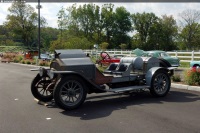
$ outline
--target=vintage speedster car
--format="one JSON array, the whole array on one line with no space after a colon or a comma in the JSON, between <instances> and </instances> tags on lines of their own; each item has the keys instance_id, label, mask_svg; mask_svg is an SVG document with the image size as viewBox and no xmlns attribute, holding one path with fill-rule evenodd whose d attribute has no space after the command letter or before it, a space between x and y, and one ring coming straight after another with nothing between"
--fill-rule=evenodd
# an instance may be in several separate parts
<instances>
[{"instance_id":1,"label":"vintage speedster car","mask_svg":"<svg viewBox=\"0 0 200 133\"><path fill-rule=\"evenodd\" d=\"M33 80L31 84L31 90L34 97L41 101L47 102L53 99L57 105L65 110L71 110L77 108L84 103L87 94L94 93L103 93L107 92L122 93L124 92L129 93L136 91L145 89L150 90L151 95L158 97L163 97L169 92L171 84L170 77L173 73L174 67L160 67L160 62L157 58L153 57L127 57L121 58L120 63L112 63L102 74L96 67L96 66L85 54L82 50L55 50L55 58L50 65L50 68L46 68L32 69L39 72Z\"/></svg>"}]
</instances>

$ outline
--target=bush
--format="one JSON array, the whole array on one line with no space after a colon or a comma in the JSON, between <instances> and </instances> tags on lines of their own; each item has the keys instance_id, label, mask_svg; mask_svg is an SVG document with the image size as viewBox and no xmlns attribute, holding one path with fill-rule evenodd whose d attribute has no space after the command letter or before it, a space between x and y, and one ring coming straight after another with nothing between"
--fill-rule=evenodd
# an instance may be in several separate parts
<instances>
[{"instance_id":1,"label":"bush","mask_svg":"<svg viewBox=\"0 0 200 133\"><path fill-rule=\"evenodd\" d=\"M36 60L34 60L30 63L33 65L37 64L36 63Z\"/></svg>"},{"instance_id":2,"label":"bush","mask_svg":"<svg viewBox=\"0 0 200 133\"><path fill-rule=\"evenodd\" d=\"M31 62L32 61L28 60L27 59L26 64L31 64Z\"/></svg>"},{"instance_id":3,"label":"bush","mask_svg":"<svg viewBox=\"0 0 200 133\"><path fill-rule=\"evenodd\" d=\"M25 64L25 60L21 60L21 63L24 64Z\"/></svg>"},{"instance_id":4,"label":"bush","mask_svg":"<svg viewBox=\"0 0 200 133\"><path fill-rule=\"evenodd\" d=\"M181 82L181 78L180 75L173 75L172 77L172 81L175 82Z\"/></svg>"},{"instance_id":5,"label":"bush","mask_svg":"<svg viewBox=\"0 0 200 133\"><path fill-rule=\"evenodd\" d=\"M50 64L50 62L44 60L40 60L39 62L39 66L49 66Z\"/></svg>"},{"instance_id":6,"label":"bush","mask_svg":"<svg viewBox=\"0 0 200 133\"><path fill-rule=\"evenodd\" d=\"M192 68L191 69L185 72L185 83L189 85L200 85L200 69Z\"/></svg>"},{"instance_id":7,"label":"bush","mask_svg":"<svg viewBox=\"0 0 200 133\"><path fill-rule=\"evenodd\" d=\"M16 57L17 53L13 52L8 52L4 53L2 58L8 59L12 61L14 61L15 57Z\"/></svg>"},{"instance_id":8,"label":"bush","mask_svg":"<svg viewBox=\"0 0 200 133\"><path fill-rule=\"evenodd\" d=\"M16 63L18 63L22 61L24 59L22 55L17 55L14 59L13 61Z\"/></svg>"},{"instance_id":9,"label":"bush","mask_svg":"<svg viewBox=\"0 0 200 133\"><path fill-rule=\"evenodd\" d=\"M21 62L19 60L15 58L13 61L13 62L17 63Z\"/></svg>"}]
</instances>

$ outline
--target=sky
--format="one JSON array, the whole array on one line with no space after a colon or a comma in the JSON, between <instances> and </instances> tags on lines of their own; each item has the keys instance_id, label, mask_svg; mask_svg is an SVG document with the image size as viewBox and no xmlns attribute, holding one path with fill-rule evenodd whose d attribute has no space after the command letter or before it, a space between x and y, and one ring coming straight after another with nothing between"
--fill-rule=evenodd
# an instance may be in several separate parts
<instances>
[{"instance_id":1,"label":"sky","mask_svg":"<svg viewBox=\"0 0 200 133\"><path fill-rule=\"evenodd\" d=\"M147 12L151 12L155 13L156 16L160 17L163 15L173 15L177 22L177 24L180 19L179 16L179 14L185 10L189 9L194 10L200 10L200 3L156 3L146 3L142 2L144 3L113 3L115 8L118 7L122 6L126 8L126 10L130 12L131 14L139 12L140 13ZM75 3L41 3L42 8L41 8L40 12L41 16L45 18L47 21L49 27L58 28L57 22L58 16L57 17L58 12L62 7L66 8L71 6L71 5ZM8 9L11 5L11 3L0 3L0 25L2 25L6 20L6 16L9 14ZM36 5L37 7L37 3L26 3L28 4L35 8L36 13L37 12ZM98 5L101 7L101 5L106 4L104 3L92 3ZM85 3L77 3L77 5L83 4L87 4Z\"/></svg>"}]
</instances>

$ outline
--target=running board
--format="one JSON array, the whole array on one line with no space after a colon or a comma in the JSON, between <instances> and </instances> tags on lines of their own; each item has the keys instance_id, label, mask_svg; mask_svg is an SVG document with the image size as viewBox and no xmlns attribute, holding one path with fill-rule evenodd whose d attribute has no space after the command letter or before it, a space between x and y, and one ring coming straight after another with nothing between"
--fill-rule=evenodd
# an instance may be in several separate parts
<instances>
[{"instance_id":1,"label":"running board","mask_svg":"<svg viewBox=\"0 0 200 133\"><path fill-rule=\"evenodd\" d=\"M144 86L133 86L123 87L111 89L108 90L108 92L113 92L117 93L122 92L131 91L139 89L150 88L150 86L142 85Z\"/></svg>"}]
</instances>

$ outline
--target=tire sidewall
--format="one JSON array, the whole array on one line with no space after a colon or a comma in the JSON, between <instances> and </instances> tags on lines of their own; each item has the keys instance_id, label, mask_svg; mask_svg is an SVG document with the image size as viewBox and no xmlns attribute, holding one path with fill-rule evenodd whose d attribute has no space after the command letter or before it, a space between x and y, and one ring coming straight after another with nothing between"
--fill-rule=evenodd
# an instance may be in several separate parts
<instances>
[{"instance_id":1,"label":"tire sidewall","mask_svg":"<svg viewBox=\"0 0 200 133\"><path fill-rule=\"evenodd\" d=\"M82 79L79 77L74 75L72 76L60 77L62 78L58 80L54 88L53 96L56 104L61 108L65 110L70 110L75 109L82 105L86 98L87 93L86 86ZM74 80L78 82L82 87L83 95L82 93L81 99L77 104L73 106L69 106L64 103L63 102L63 101L60 95L60 91L61 91L64 84L68 81L70 80Z\"/></svg>"},{"instance_id":2,"label":"tire sidewall","mask_svg":"<svg viewBox=\"0 0 200 133\"><path fill-rule=\"evenodd\" d=\"M151 81L151 85L150 92L153 96L158 97L162 97L166 96L170 89L171 85L171 81L169 75L167 74L168 73L162 70L160 70L156 72L153 76ZM154 87L154 82L155 78L160 74L165 74L167 78L168 82L166 91L162 94L157 93L157 92Z\"/></svg>"},{"instance_id":3,"label":"tire sidewall","mask_svg":"<svg viewBox=\"0 0 200 133\"><path fill-rule=\"evenodd\" d=\"M45 102L51 101L53 99L53 95L46 96L42 96L38 91L38 90L35 86L41 79L41 77L38 73L35 78L32 80L31 87L31 92L34 97L39 100Z\"/></svg>"}]
</instances>

